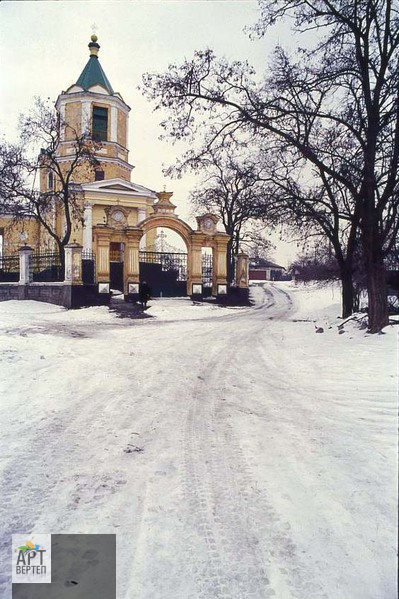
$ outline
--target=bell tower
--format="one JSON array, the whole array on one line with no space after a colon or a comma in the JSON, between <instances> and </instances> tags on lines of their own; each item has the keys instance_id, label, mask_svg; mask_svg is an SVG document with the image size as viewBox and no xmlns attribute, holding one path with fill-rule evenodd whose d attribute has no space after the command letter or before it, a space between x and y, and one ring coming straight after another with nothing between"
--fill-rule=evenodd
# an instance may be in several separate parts
<instances>
[{"instance_id":1,"label":"bell tower","mask_svg":"<svg viewBox=\"0 0 399 599\"><path fill-rule=\"evenodd\" d=\"M97 36L93 34L88 45L90 53L89 60L75 83L60 94L56 102L56 108L61 118L62 128L60 133L59 162L68 162L73 151L73 141L76 136L86 133L95 140L101 142L101 146L96 155L100 164L90 180L97 181L117 178L130 181L131 173L134 167L128 162L128 124L130 108L124 101L121 95L114 91L100 63L98 56L100 47ZM91 182L86 179L79 182L75 176L75 183Z\"/></svg>"}]
</instances>

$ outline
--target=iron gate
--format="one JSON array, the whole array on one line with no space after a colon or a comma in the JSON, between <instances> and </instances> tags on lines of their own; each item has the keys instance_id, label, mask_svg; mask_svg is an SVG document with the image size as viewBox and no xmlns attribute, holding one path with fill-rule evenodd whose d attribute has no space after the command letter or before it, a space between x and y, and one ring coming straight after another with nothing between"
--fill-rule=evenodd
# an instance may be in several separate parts
<instances>
[{"instance_id":1,"label":"iron gate","mask_svg":"<svg viewBox=\"0 0 399 599\"><path fill-rule=\"evenodd\" d=\"M186 295L187 267L187 253L173 253L149 251L139 251L140 273L140 282L146 281L151 289L151 293L153 297L180 297Z\"/></svg>"},{"instance_id":2,"label":"iron gate","mask_svg":"<svg viewBox=\"0 0 399 599\"><path fill-rule=\"evenodd\" d=\"M208 296L212 295L213 273L213 258L212 254L202 254L202 273L203 295Z\"/></svg>"},{"instance_id":3,"label":"iron gate","mask_svg":"<svg viewBox=\"0 0 399 599\"><path fill-rule=\"evenodd\" d=\"M95 284L96 280L96 260L95 253L91 250L86 249L82 251L82 280L84 284Z\"/></svg>"},{"instance_id":4,"label":"iron gate","mask_svg":"<svg viewBox=\"0 0 399 599\"><path fill-rule=\"evenodd\" d=\"M110 288L115 290L124 291L124 279L123 275L124 269L124 247L122 243L116 242L110 242Z\"/></svg>"}]
</instances>

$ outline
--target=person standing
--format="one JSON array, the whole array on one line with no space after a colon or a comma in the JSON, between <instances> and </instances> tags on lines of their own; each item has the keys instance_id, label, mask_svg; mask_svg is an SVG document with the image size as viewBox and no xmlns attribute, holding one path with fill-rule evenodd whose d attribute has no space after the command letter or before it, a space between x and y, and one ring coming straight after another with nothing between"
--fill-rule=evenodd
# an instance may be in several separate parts
<instances>
[{"instance_id":1,"label":"person standing","mask_svg":"<svg viewBox=\"0 0 399 599\"><path fill-rule=\"evenodd\" d=\"M151 290L149 286L146 281L142 281L144 282L140 283L139 290L139 299L143 309L146 309L148 300L150 299L151 295Z\"/></svg>"}]
</instances>

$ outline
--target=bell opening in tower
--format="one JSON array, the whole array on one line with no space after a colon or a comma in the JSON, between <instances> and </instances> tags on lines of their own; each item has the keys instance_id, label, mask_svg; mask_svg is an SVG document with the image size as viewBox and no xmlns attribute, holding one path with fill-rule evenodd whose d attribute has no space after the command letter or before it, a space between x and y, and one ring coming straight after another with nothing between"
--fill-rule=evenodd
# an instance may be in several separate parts
<instances>
[{"instance_id":1,"label":"bell opening in tower","mask_svg":"<svg viewBox=\"0 0 399 599\"><path fill-rule=\"evenodd\" d=\"M92 129L92 136L94 140L101 141L107 141L108 119L108 109L103 107L93 106Z\"/></svg>"}]
</instances>

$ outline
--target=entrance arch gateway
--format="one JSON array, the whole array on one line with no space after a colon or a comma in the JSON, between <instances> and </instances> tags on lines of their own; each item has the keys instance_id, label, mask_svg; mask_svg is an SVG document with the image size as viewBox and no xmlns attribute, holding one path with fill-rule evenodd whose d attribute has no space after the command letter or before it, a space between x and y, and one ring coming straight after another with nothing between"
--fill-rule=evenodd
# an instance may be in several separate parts
<instances>
[{"instance_id":1,"label":"entrance arch gateway","mask_svg":"<svg viewBox=\"0 0 399 599\"><path fill-rule=\"evenodd\" d=\"M202 295L202 247L208 247L212 249L213 262L212 295L227 294L227 247L230 237L225 233L217 231L216 226L219 218L209 213L197 218L197 231L193 229L175 214L175 206L170 199L173 193L164 191L156 194L159 200L153 206L153 213L135 226L124 227L116 232L110 225L99 225L93 229L94 237L98 255L97 265L97 274L98 282L106 284L110 282L109 264L110 260L110 243L116 239L124 245L124 258L123 271L124 293L126 299L134 299L139 290L140 274L139 254L141 238L150 231L157 228L166 228L178 233L184 241L187 248L187 295L192 296Z\"/></svg>"}]
</instances>

